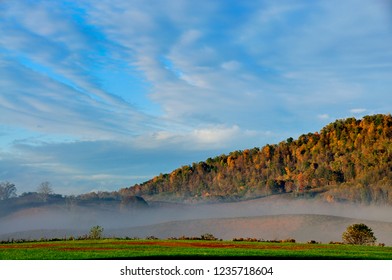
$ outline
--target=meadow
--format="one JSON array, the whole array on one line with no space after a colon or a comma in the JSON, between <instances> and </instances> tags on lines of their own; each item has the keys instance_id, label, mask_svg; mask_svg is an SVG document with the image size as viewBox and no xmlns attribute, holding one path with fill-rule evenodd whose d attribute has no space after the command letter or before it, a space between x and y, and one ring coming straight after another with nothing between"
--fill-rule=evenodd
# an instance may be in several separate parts
<instances>
[{"instance_id":1,"label":"meadow","mask_svg":"<svg viewBox=\"0 0 392 280\"><path fill-rule=\"evenodd\" d=\"M103 239L99 240L77 240L11 243L5 244L0 244L0 260L64 260L103 259L224 259L306 259L319 259L323 260L334 259L344 259L353 260L357 259L374 260L380 259L387 260L392 260L392 247L364 246L337 244L316 244L265 242L208 241L202 240L137 240L115 239Z\"/></svg>"}]
</instances>

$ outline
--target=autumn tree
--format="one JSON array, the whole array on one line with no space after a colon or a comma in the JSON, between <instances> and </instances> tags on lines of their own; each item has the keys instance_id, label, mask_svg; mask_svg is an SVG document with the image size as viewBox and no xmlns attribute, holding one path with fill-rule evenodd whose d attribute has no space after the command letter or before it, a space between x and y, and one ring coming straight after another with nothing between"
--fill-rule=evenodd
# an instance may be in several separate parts
<instances>
[{"instance_id":1,"label":"autumn tree","mask_svg":"<svg viewBox=\"0 0 392 280\"><path fill-rule=\"evenodd\" d=\"M343 242L348 243L346 244L361 245L374 245L374 244L377 240L371 228L366 225L361 223L362 224L355 224L348 226L346 230L342 235Z\"/></svg>"},{"instance_id":2,"label":"autumn tree","mask_svg":"<svg viewBox=\"0 0 392 280\"><path fill-rule=\"evenodd\" d=\"M364 203L392 204L392 115L375 115L365 117L359 121L354 118L338 120L326 126L320 132L310 133L299 136L296 140L290 138L277 144L268 144L261 148L247 149L243 151L234 151L226 155L222 155L197 163L177 169L168 174L162 174L148 181L129 188L129 195L136 195L146 197L150 199L164 197L170 200L225 199L236 200L288 192L304 195L326 193L325 197L333 198L334 201L348 201ZM317 188L324 190L319 192Z\"/></svg>"}]
</instances>

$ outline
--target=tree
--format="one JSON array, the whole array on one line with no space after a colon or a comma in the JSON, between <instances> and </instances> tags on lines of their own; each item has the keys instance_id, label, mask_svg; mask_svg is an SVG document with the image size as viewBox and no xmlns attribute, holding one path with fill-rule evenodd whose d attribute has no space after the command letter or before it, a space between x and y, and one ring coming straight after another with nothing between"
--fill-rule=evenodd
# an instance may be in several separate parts
<instances>
[{"instance_id":1,"label":"tree","mask_svg":"<svg viewBox=\"0 0 392 280\"><path fill-rule=\"evenodd\" d=\"M370 229L367 225L360 223L362 224L354 224L347 227L346 231L342 234L342 238L344 242L344 243L356 245L374 245L377 239L376 238L371 228Z\"/></svg>"},{"instance_id":2,"label":"tree","mask_svg":"<svg viewBox=\"0 0 392 280\"><path fill-rule=\"evenodd\" d=\"M103 231L104 230L103 227L96 225L98 226L94 226L90 229L89 238L92 239L101 239Z\"/></svg>"},{"instance_id":3,"label":"tree","mask_svg":"<svg viewBox=\"0 0 392 280\"><path fill-rule=\"evenodd\" d=\"M50 194L53 194L53 190L50 182L46 181L40 184L37 190L37 193L38 191L40 197L43 201L47 201L48 198Z\"/></svg>"},{"instance_id":4,"label":"tree","mask_svg":"<svg viewBox=\"0 0 392 280\"><path fill-rule=\"evenodd\" d=\"M14 197L16 197L16 189L15 185L9 182L1 182L0 185L0 200L5 200Z\"/></svg>"}]
</instances>

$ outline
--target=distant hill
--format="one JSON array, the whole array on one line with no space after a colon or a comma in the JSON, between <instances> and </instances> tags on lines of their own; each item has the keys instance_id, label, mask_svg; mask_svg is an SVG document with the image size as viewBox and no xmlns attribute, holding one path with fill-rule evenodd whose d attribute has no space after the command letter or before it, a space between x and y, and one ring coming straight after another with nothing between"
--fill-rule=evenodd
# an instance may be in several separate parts
<instances>
[{"instance_id":1,"label":"distant hill","mask_svg":"<svg viewBox=\"0 0 392 280\"><path fill-rule=\"evenodd\" d=\"M86 211L94 209L95 210L99 209L103 210L106 209L119 209L140 208L149 206L143 198L136 196L122 196L117 192L101 192L95 193L95 192L74 196L63 196L59 194L48 194L44 195L36 192L28 192L16 197L8 198L10 199L0 200L0 218L20 211L52 207L61 207L64 209L73 210L71 209L83 207Z\"/></svg>"},{"instance_id":2,"label":"distant hill","mask_svg":"<svg viewBox=\"0 0 392 280\"><path fill-rule=\"evenodd\" d=\"M290 138L277 144L269 144L262 147L232 152L227 155L221 155L214 158L209 158L205 161L181 167L168 174L161 174L144 183L119 190L123 194L141 196L148 200L185 201L233 201L286 193L291 193L297 197L318 197L330 202L337 201L382 204L392 204L392 118L390 114L386 115L378 114L359 119L351 118L338 120L326 126L319 132L305 134L296 139Z\"/></svg>"}]
</instances>

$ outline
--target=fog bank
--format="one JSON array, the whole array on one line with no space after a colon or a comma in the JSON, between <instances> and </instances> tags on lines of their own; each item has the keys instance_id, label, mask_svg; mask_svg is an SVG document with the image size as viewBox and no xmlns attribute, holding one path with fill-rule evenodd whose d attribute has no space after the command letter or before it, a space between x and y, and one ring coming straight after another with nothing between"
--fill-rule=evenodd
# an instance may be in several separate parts
<instances>
[{"instance_id":1,"label":"fog bank","mask_svg":"<svg viewBox=\"0 0 392 280\"><path fill-rule=\"evenodd\" d=\"M392 214L391 207L362 206L358 205L319 202L315 200L293 199L275 196L271 197L232 203L208 204L197 204L193 205L169 203L150 203L150 207L145 209L131 209L89 208L76 206L72 208L60 207L45 207L21 211L0 219L0 239L21 238L46 238L70 236L79 236L87 233L92 226L99 225L104 227L104 235L122 237L127 236L132 237L137 236L142 238L149 235L155 235L162 238L172 237L178 237L182 235L195 236L208 232L215 234L218 238L229 239L236 237L252 237L268 239L293 238L304 241L308 238L325 242L333 240L340 241L341 234L350 223L361 222L377 227L374 231L376 235L381 235L384 243L392 242L387 237L392 231Z\"/></svg>"}]
</instances>

